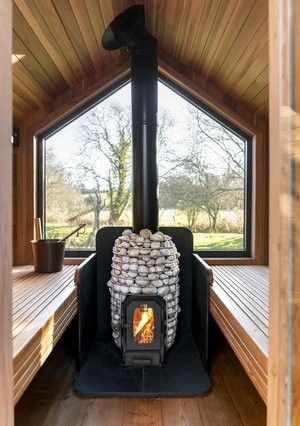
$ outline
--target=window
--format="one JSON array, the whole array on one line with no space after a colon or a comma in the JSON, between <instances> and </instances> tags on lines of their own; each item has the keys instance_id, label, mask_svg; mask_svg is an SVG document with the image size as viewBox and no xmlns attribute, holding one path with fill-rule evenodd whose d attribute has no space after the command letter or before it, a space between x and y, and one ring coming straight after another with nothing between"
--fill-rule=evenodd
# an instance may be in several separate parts
<instances>
[{"instance_id":1,"label":"window","mask_svg":"<svg viewBox=\"0 0 300 426\"><path fill-rule=\"evenodd\" d=\"M187 226L193 233L195 250L200 250L205 257L220 256L250 256L251 210L251 138L239 130L186 94L177 92L169 83L162 81L159 85L159 124L158 129L160 204L160 226Z\"/></svg>"},{"instance_id":2,"label":"window","mask_svg":"<svg viewBox=\"0 0 300 426\"><path fill-rule=\"evenodd\" d=\"M104 99L86 109L47 134L42 136L40 142L40 168L43 172L44 178L41 183L40 200L44 200L40 207L40 213L44 219L44 230L48 238L58 238L66 235L81 223L86 223L85 232L81 232L67 240L67 249L75 251L92 250L95 246L95 234L100 227L109 225L122 226L131 226L131 102L130 85L127 83Z\"/></svg>"},{"instance_id":3,"label":"window","mask_svg":"<svg viewBox=\"0 0 300 426\"><path fill-rule=\"evenodd\" d=\"M158 135L157 139L159 176L159 226L184 226L190 228L194 236L194 248L205 256L250 256L251 234L251 138L188 95L179 91L164 80L160 80L158 86ZM67 240L68 255L78 255L94 249L96 231L103 226L131 226L132 214L131 195L131 103L130 84L128 81L87 107L41 136L39 146L39 196L40 214L44 219L46 236L51 238L62 237L83 222L87 224L84 232Z\"/></svg>"}]
</instances>

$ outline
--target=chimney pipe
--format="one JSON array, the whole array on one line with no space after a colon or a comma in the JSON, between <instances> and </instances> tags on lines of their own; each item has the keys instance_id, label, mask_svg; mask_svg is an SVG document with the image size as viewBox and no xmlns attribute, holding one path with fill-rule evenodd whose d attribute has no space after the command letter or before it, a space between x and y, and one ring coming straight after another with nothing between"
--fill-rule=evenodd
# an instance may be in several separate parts
<instances>
[{"instance_id":1,"label":"chimney pipe","mask_svg":"<svg viewBox=\"0 0 300 426\"><path fill-rule=\"evenodd\" d=\"M144 5L137 5L129 8L115 18L104 32L102 39L102 47L108 50L112 50L123 47L129 52L131 63L132 122L132 152L133 174L133 228L136 233L145 228L153 231L158 231L158 187L156 142L157 126L157 41L145 28Z\"/></svg>"}]
</instances>

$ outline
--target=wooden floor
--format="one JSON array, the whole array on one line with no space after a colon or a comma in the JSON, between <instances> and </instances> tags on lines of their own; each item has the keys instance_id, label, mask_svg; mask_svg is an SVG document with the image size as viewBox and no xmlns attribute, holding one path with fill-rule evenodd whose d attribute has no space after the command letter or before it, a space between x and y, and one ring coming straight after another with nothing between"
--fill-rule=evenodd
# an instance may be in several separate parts
<instances>
[{"instance_id":1,"label":"wooden floor","mask_svg":"<svg viewBox=\"0 0 300 426\"><path fill-rule=\"evenodd\" d=\"M213 283L210 289L210 310L212 315L231 345L236 354L263 398L266 402L267 396L267 380L269 309L269 286L268 267L264 266L237 266L233 265L227 266L213 266Z\"/></svg>"},{"instance_id":2,"label":"wooden floor","mask_svg":"<svg viewBox=\"0 0 300 426\"><path fill-rule=\"evenodd\" d=\"M13 336L14 391L14 401L17 402L36 373L51 352L54 346L76 314L77 310L77 288L74 282L74 273L77 266L64 266L61 272L47 274L35 273L32 266L21 266L13 268L12 306L13 326L12 332Z\"/></svg>"},{"instance_id":3,"label":"wooden floor","mask_svg":"<svg viewBox=\"0 0 300 426\"><path fill-rule=\"evenodd\" d=\"M72 382L75 375L74 360L68 345L64 342L59 343L17 405L15 411L15 426L77 426L81 425L98 426L137 426L141 425L164 426L209 426L236 426L240 425L261 426L266 424L266 407L224 338L220 335L218 339L218 349L214 350L212 366L213 390L210 395L200 398L172 398L140 399L136 398L78 399L72 393Z\"/></svg>"}]
</instances>

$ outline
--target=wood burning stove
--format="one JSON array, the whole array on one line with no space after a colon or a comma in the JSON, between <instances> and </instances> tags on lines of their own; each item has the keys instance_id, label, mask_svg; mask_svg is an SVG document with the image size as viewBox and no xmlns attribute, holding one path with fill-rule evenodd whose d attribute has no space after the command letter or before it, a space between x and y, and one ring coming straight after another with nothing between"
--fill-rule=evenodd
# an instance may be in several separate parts
<instances>
[{"instance_id":1,"label":"wood burning stove","mask_svg":"<svg viewBox=\"0 0 300 426\"><path fill-rule=\"evenodd\" d=\"M158 296L128 296L122 304L122 315L121 319L123 360L126 366L159 366L163 363L165 348L165 338L166 306L164 299Z\"/></svg>"},{"instance_id":2,"label":"wood burning stove","mask_svg":"<svg viewBox=\"0 0 300 426\"><path fill-rule=\"evenodd\" d=\"M179 283L158 287L155 295L146 293L150 287L133 288L140 293L135 294L123 293L129 287L121 285L115 295L117 310L112 312L111 297L111 288L106 285L111 278L112 251L116 240L127 228L107 227L98 231L96 238L96 253L81 267L79 291L79 365L81 369L74 386L74 390L77 395L88 397L115 396L145 396L149 397L172 396L187 396L200 395L209 391L211 385L206 368L208 344L208 291L207 272L193 251L193 241L191 232L185 228L161 228L162 233L171 237L181 255L179 260ZM116 339L112 334L112 324L117 332ZM180 298L176 289L176 285L180 285ZM166 295L164 290L167 286L171 287ZM174 319L180 310L178 321ZM118 315L120 305L120 322ZM162 284L155 281L156 286ZM118 347L118 337L121 343Z\"/></svg>"},{"instance_id":3,"label":"wood burning stove","mask_svg":"<svg viewBox=\"0 0 300 426\"><path fill-rule=\"evenodd\" d=\"M131 66L133 171L133 230L111 227L99 229L96 238L96 254L82 267L79 290L79 364L82 368L74 386L75 393L82 396L152 396L199 395L207 392L211 385L205 366L207 358L208 302L207 274L193 255L193 238L191 232L184 228L158 228L158 187L156 153L157 109L157 41L145 28L144 5L130 7L113 20L103 35L102 45L107 51L123 47L130 53Z\"/></svg>"}]
</instances>

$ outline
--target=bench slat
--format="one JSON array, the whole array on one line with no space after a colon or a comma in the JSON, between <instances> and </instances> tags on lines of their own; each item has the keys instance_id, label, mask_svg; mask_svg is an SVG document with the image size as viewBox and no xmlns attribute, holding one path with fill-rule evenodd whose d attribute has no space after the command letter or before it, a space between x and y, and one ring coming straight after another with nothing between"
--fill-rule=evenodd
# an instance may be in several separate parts
<instances>
[{"instance_id":1,"label":"bench slat","mask_svg":"<svg viewBox=\"0 0 300 426\"><path fill-rule=\"evenodd\" d=\"M268 268L264 266L226 265L220 266L212 266L213 276L213 284L210 288L210 310L212 315L226 337L241 363L244 367L250 378L265 402L267 399L267 374L268 352L268 322L269 318L268 297L269 291Z\"/></svg>"},{"instance_id":2,"label":"bench slat","mask_svg":"<svg viewBox=\"0 0 300 426\"><path fill-rule=\"evenodd\" d=\"M78 300L77 287L74 282L74 273L77 265L63 266L62 272L47 274L35 273L32 266L13 267L13 353L14 375L14 403L18 401L36 373L49 355L54 346L78 311Z\"/></svg>"}]
</instances>

